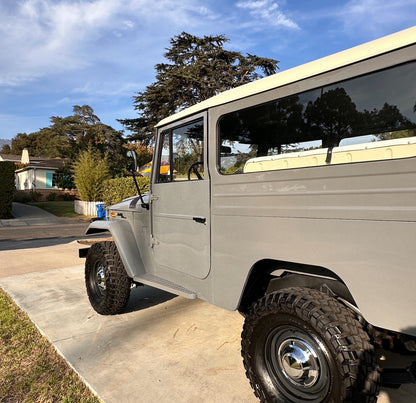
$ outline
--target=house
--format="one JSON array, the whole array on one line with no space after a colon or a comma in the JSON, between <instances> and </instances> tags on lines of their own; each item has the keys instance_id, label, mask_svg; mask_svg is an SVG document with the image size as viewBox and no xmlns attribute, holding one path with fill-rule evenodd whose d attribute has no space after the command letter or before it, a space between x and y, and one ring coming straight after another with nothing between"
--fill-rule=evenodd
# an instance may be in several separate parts
<instances>
[{"instance_id":1,"label":"house","mask_svg":"<svg viewBox=\"0 0 416 403\"><path fill-rule=\"evenodd\" d=\"M15 171L16 177L16 190L30 190L53 189L58 189L55 183L56 177L56 171L63 166L65 160L58 158L48 159L44 158L30 157L27 149L23 149L21 157L4 154L0 154L0 161L12 161L21 166L22 167Z\"/></svg>"},{"instance_id":2,"label":"house","mask_svg":"<svg viewBox=\"0 0 416 403\"><path fill-rule=\"evenodd\" d=\"M9 161L13 162L17 164L20 164L21 162L21 156L14 155L8 154L2 154L4 153L0 154L0 162L5 161Z\"/></svg>"}]
</instances>

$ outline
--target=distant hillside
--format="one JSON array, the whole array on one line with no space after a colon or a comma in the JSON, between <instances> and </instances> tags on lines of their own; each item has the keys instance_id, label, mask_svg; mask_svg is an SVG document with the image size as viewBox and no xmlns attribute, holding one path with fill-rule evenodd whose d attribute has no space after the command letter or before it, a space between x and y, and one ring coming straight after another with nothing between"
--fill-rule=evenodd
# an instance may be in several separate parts
<instances>
[{"instance_id":1,"label":"distant hillside","mask_svg":"<svg viewBox=\"0 0 416 403\"><path fill-rule=\"evenodd\" d=\"M11 146L11 140L5 139L0 139L0 152L1 150L3 147L3 146L7 144L7 145Z\"/></svg>"}]
</instances>

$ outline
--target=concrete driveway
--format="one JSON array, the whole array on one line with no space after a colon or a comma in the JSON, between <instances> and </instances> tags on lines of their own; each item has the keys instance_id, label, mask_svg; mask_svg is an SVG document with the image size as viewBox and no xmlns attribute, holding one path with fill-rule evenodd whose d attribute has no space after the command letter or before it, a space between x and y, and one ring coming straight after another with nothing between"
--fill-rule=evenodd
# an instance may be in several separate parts
<instances>
[{"instance_id":1,"label":"concrete driveway","mask_svg":"<svg viewBox=\"0 0 416 403\"><path fill-rule=\"evenodd\" d=\"M238 313L226 311L199 300L188 300L148 287L133 289L126 313L115 316L100 316L93 311L86 296L83 275L83 266L79 264L71 267L59 267L46 271L41 267L26 267L26 273L0 278L0 286L8 292L58 350L101 398L106 402L170 402L174 401L189 402L257 402L245 376L240 353L240 336L243 319ZM17 266L23 255L34 252L30 250L0 251L1 274L6 261L12 262L11 269L19 271ZM66 253L77 255L78 246L75 241L67 245ZM55 247L57 254L63 253L62 246L42 248L48 256Z\"/></svg>"},{"instance_id":2,"label":"concrete driveway","mask_svg":"<svg viewBox=\"0 0 416 403\"><path fill-rule=\"evenodd\" d=\"M83 260L78 258L78 244L71 238L63 238L59 244L52 244L50 239L22 241L14 244L9 240L0 241L0 286L6 291L29 316L48 339L98 395L106 402L196 402L256 402L243 368L240 352L240 334L242 329L243 319L238 313L226 311L199 300L188 300L148 287L134 288L125 314L114 316L100 316L93 311L86 295L83 276ZM383 389L378 402L410 402L416 400L416 387L406 385L397 390ZM7 251L1 247L5 242L9 242Z\"/></svg>"}]
</instances>

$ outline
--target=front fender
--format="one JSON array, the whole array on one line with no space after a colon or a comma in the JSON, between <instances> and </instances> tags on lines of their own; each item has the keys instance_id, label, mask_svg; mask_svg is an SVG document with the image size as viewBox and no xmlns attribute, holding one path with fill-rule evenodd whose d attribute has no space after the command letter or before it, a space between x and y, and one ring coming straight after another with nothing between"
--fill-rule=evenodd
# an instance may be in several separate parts
<instances>
[{"instance_id":1,"label":"front fender","mask_svg":"<svg viewBox=\"0 0 416 403\"><path fill-rule=\"evenodd\" d=\"M130 225L128 222L119 220L113 221L98 220L91 223L87 229L86 234L93 234L108 231L110 232L114 240L128 276L132 278L139 276L145 273L145 269L143 261L133 233Z\"/></svg>"}]
</instances>

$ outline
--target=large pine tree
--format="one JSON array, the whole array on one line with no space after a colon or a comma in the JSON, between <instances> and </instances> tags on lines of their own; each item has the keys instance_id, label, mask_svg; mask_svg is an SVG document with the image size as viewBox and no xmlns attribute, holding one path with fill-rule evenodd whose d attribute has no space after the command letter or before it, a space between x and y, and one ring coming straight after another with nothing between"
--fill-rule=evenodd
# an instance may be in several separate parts
<instances>
[{"instance_id":1,"label":"large pine tree","mask_svg":"<svg viewBox=\"0 0 416 403\"><path fill-rule=\"evenodd\" d=\"M275 73L277 69L278 61L249 54L245 56L239 52L225 50L223 45L230 40L223 35L198 37L183 32L170 40L170 46L164 55L168 62L155 65L156 81L134 97L134 107L139 113L139 118L119 120L132 133L131 140L139 140L144 144L149 144L154 133L152 128L160 120L174 113L204 100L221 92Z\"/></svg>"}]
</instances>

